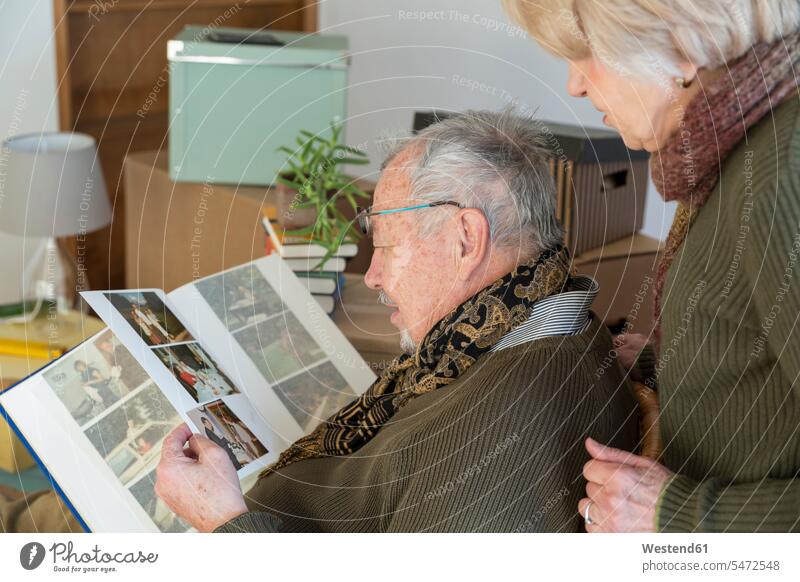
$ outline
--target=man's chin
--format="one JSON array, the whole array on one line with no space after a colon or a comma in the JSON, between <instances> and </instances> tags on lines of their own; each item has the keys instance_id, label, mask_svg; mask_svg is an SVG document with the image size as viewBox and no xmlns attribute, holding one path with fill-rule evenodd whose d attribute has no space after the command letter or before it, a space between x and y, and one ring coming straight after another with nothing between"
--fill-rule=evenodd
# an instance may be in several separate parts
<instances>
[{"instance_id":1,"label":"man's chin","mask_svg":"<svg viewBox=\"0 0 800 582\"><path fill-rule=\"evenodd\" d=\"M390 315L390 322L394 325L400 329L402 328L402 323L400 320L401 318L399 310L394 310Z\"/></svg>"},{"instance_id":2,"label":"man's chin","mask_svg":"<svg viewBox=\"0 0 800 582\"><path fill-rule=\"evenodd\" d=\"M416 352L417 346L407 329L402 329L400 336L400 346L403 351L407 354L412 355Z\"/></svg>"}]
</instances>

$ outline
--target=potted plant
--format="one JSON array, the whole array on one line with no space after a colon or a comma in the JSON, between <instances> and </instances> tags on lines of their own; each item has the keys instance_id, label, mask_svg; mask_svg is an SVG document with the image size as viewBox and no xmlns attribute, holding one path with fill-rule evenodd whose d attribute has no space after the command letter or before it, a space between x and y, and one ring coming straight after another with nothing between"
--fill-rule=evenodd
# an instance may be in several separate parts
<instances>
[{"instance_id":1,"label":"potted plant","mask_svg":"<svg viewBox=\"0 0 800 582\"><path fill-rule=\"evenodd\" d=\"M368 199L369 195L355 184L342 170L342 166L347 164L362 165L369 163L367 155L359 149L341 143L343 126L334 119L327 137L302 130L296 140L296 147L283 146L277 149L288 156L286 163L288 169L277 176L277 199L278 221L285 230L284 235L308 237L308 243L315 243L325 247L327 251L318 268L322 268L327 260L336 253L343 242L355 242L361 234L352 221L342 210L342 200L354 213L360 199Z\"/></svg>"}]
</instances>

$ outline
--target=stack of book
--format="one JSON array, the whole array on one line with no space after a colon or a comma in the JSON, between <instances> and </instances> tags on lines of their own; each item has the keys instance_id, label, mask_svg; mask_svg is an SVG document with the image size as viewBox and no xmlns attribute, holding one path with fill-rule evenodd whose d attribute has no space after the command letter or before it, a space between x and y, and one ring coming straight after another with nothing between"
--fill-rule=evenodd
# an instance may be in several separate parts
<instances>
[{"instance_id":1,"label":"stack of book","mask_svg":"<svg viewBox=\"0 0 800 582\"><path fill-rule=\"evenodd\" d=\"M333 313L340 290L344 285L344 274L346 259L355 256L358 250L357 245L351 242L343 243L335 254L327 260L322 268L318 268L321 260L328 252L324 246L309 241L309 237L286 235L281 225L266 214L262 220L267 235L266 254L277 253L297 276L327 314Z\"/></svg>"}]
</instances>

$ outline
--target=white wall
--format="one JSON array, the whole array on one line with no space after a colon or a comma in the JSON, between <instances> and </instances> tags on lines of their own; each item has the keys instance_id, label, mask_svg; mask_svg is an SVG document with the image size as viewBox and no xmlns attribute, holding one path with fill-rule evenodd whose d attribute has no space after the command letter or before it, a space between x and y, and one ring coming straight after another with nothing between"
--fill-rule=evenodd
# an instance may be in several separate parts
<instances>
[{"instance_id":1,"label":"white wall","mask_svg":"<svg viewBox=\"0 0 800 582\"><path fill-rule=\"evenodd\" d=\"M601 115L594 110L588 100L572 98L566 93L567 65L543 51L517 27L509 24L498 0L322 0L320 7L320 31L349 35L353 58L350 78L348 140L352 145L366 146L374 162L370 169L376 170L381 157L373 140L388 132L408 132L412 126L413 110L426 109L462 110L468 108L496 109L514 99L521 110L536 111L536 115L545 120L603 128ZM647 197L644 233L665 239L675 208L665 205L651 186Z\"/></svg>"},{"instance_id":2,"label":"white wall","mask_svg":"<svg viewBox=\"0 0 800 582\"><path fill-rule=\"evenodd\" d=\"M566 65L545 53L518 29L509 25L497 0L322 0L320 7L320 29L349 35L353 57L349 103L348 141L352 144L366 144L375 162L371 168L376 171L380 156L374 140L387 133L409 131L414 110L435 108L457 110L468 108L498 108L514 98L521 109L535 110L542 119L601 127L600 117L586 100L574 99L565 94ZM19 133L57 130L56 78L51 0L0 0L0 139ZM20 277L25 260L40 242L0 234L0 304L19 299ZM652 188L648 193L644 232L663 239L668 229L673 209L665 206Z\"/></svg>"},{"instance_id":3,"label":"white wall","mask_svg":"<svg viewBox=\"0 0 800 582\"><path fill-rule=\"evenodd\" d=\"M52 0L0 0L0 140L17 134L57 130L58 124L57 114L55 56L53 41L53 13ZM19 301L21 291L21 276L26 259L30 257L41 243L40 239L25 239L0 232L0 304Z\"/></svg>"}]
</instances>

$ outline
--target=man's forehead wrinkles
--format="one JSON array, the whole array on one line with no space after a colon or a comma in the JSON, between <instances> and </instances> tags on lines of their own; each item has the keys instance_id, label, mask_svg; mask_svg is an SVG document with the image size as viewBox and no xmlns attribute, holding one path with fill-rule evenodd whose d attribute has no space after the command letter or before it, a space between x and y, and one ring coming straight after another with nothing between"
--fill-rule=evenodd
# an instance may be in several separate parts
<instances>
[{"instance_id":1,"label":"man's forehead wrinkles","mask_svg":"<svg viewBox=\"0 0 800 582\"><path fill-rule=\"evenodd\" d=\"M400 179L387 178L381 185L380 189L376 190L375 197L373 203L373 209L378 209L389 208L393 206L403 206L408 199L409 191L409 184Z\"/></svg>"}]
</instances>

